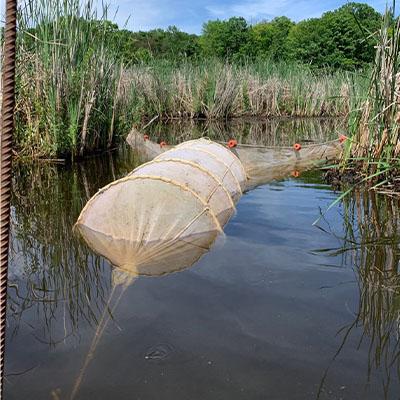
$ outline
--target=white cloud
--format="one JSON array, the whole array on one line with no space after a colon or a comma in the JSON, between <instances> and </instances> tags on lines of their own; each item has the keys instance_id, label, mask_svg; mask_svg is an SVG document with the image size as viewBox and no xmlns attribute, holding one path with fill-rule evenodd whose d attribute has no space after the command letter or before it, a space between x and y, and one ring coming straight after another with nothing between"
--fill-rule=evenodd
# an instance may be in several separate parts
<instances>
[{"instance_id":1,"label":"white cloud","mask_svg":"<svg viewBox=\"0 0 400 400\"><path fill-rule=\"evenodd\" d=\"M147 30L157 28L164 28L174 24L184 31L200 33L202 24L210 19L225 19L234 16L242 16L252 23L265 19L271 19L277 16L285 15L296 21L307 18L320 16L323 12L337 8L346 3L346 0L326 0L320 1L308 0L179 0L96 0L100 7L101 2L110 3L110 12L107 18L114 19L122 27L129 18L127 28L134 30ZM366 2L381 11L385 8L386 0L366 0ZM0 0L0 22L4 12L4 0ZM20 0L20 5L25 0ZM33 0L39 4L38 0ZM88 0L79 0L83 2Z\"/></svg>"},{"instance_id":2,"label":"white cloud","mask_svg":"<svg viewBox=\"0 0 400 400\"><path fill-rule=\"evenodd\" d=\"M258 0L254 1L248 0L228 5L210 5L206 6L207 11L211 14L212 17L221 18L226 18L234 16L241 16L248 20L268 17L280 14L288 7L289 0Z\"/></svg>"}]
</instances>

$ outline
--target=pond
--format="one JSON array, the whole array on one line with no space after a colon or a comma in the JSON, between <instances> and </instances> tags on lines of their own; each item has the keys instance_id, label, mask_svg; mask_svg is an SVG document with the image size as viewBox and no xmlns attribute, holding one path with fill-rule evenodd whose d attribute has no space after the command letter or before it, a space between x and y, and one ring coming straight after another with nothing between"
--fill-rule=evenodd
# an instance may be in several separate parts
<instances>
[{"instance_id":1,"label":"pond","mask_svg":"<svg viewBox=\"0 0 400 400\"><path fill-rule=\"evenodd\" d=\"M400 389L400 345L399 204L394 200L369 193L357 192L327 209L340 195L323 181L322 171L311 171L271 182L245 194L238 204L237 211L212 249L189 269L156 277L140 277L122 292L118 303L109 303L113 285L113 269L106 260L92 253L71 230L83 206L100 187L128 173L142 161L126 146L121 146L117 151L70 166L48 164L16 166L12 202L12 233L10 262L5 394L6 399L203 399L397 399ZM322 141L337 136L337 125L327 122L282 121L255 125L246 120L218 127L207 125L149 126L150 134L183 140L201 135L224 138L234 136L248 142L287 145L296 141ZM104 315L111 318L102 330Z\"/></svg>"}]
</instances>

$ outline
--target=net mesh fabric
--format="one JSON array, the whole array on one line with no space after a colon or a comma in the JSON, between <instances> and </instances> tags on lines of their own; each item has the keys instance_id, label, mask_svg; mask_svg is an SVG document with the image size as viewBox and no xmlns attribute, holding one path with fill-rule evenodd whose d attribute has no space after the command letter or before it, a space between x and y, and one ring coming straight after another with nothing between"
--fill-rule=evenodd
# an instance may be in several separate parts
<instances>
[{"instance_id":1,"label":"net mesh fabric","mask_svg":"<svg viewBox=\"0 0 400 400\"><path fill-rule=\"evenodd\" d=\"M275 179L289 175L292 171L306 169L318 163L337 157L342 148L337 141L306 146L297 151L292 148L274 148L240 145L232 149L207 139L190 140L174 147L159 145L134 132L128 138L128 143L148 162L138 167L129 175L106 186L90 199L75 225L84 239L93 250L105 257L114 265L134 276L143 275L159 275L183 269L193 264L211 247L220 232L235 212L235 206L244 191Z\"/></svg>"},{"instance_id":2,"label":"net mesh fabric","mask_svg":"<svg viewBox=\"0 0 400 400\"><path fill-rule=\"evenodd\" d=\"M135 275L158 275L187 267L195 262L209 249L224 226L235 211L235 205L246 185L246 175L239 159L224 147L204 139L199 139L161 153L153 160L137 168L129 175L106 186L91 198L83 210L76 224L76 228L91 248L108 259L114 265Z\"/></svg>"}]
</instances>

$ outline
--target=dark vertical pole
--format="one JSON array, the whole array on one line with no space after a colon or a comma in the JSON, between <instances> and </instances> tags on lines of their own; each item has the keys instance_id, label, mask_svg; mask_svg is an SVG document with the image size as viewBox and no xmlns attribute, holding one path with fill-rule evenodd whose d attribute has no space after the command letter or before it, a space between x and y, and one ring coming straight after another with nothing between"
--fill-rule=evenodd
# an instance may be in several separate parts
<instances>
[{"instance_id":1,"label":"dark vertical pole","mask_svg":"<svg viewBox=\"0 0 400 400\"><path fill-rule=\"evenodd\" d=\"M10 204L11 182L12 137L13 137L15 96L15 69L16 35L17 0L6 0L6 19L4 33L4 52L2 78L2 100L0 134L0 148L1 152L0 165L0 241L0 399L3 398L4 353L5 348L7 288L8 256L9 242Z\"/></svg>"}]
</instances>

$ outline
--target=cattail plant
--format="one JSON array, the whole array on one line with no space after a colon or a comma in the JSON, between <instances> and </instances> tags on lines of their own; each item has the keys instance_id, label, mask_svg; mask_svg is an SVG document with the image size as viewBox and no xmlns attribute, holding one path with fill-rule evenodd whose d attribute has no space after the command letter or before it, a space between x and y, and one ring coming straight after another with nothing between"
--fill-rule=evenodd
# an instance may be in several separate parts
<instances>
[{"instance_id":1,"label":"cattail plant","mask_svg":"<svg viewBox=\"0 0 400 400\"><path fill-rule=\"evenodd\" d=\"M371 77L371 83L367 98L363 101L362 106L354 113L352 126L353 132L353 137L348 143L344 157L344 166L361 170L364 174L366 180L378 181L379 185L389 183L395 171L400 165L399 159L400 147L400 101L399 97L400 91L400 20L395 17L394 8L385 12L380 30L376 33L376 54Z\"/></svg>"},{"instance_id":2,"label":"cattail plant","mask_svg":"<svg viewBox=\"0 0 400 400\"><path fill-rule=\"evenodd\" d=\"M18 149L23 155L44 156L53 156L67 154L74 156L94 149L106 147L111 145L114 132L118 126L118 88L120 84L121 67L109 48L107 13L107 6L99 16L97 9L92 0L81 1L77 0L31 0L23 3L19 11L17 108L16 115Z\"/></svg>"},{"instance_id":3,"label":"cattail plant","mask_svg":"<svg viewBox=\"0 0 400 400\"><path fill-rule=\"evenodd\" d=\"M165 119L190 118L225 119L237 117L326 117L347 117L357 99L364 94L366 79L363 74L340 71L333 72L323 71L315 72L308 67L291 63L286 64L260 60L243 65L232 64L213 59L185 62L178 66L172 62L155 60L148 63L135 65L125 72L127 78L123 81L131 87L130 92L134 99L133 103L137 115L147 118L158 116Z\"/></svg>"}]
</instances>

